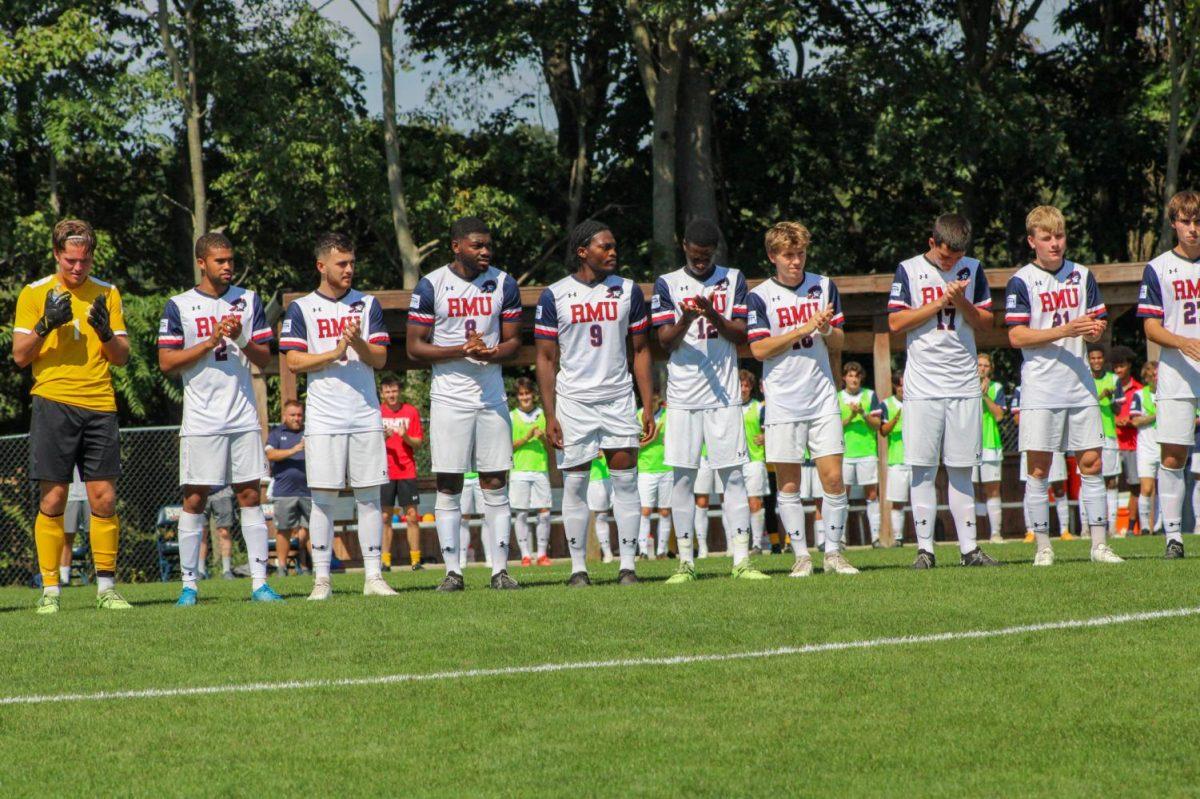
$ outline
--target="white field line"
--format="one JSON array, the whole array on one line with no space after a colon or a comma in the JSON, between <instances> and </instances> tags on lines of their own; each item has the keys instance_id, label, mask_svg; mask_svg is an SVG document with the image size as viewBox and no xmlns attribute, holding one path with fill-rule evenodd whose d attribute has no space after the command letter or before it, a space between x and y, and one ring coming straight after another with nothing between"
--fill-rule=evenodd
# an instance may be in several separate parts
<instances>
[{"instance_id":1,"label":"white field line","mask_svg":"<svg viewBox=\"0 0 1200 799\"><path fill-rule=\"evenodd\" d=\"M191 687L179 687L83 693L41 694L0 696L0 706L114 700L165 698L365 686L560 672L581 670L683 665L732 661L978 639L985 639L1061 630L1093 628L1200 615L1200 607L1179 608L1102 616L1084 619L1043 622L992 629L956 631L929 634L822 643L738 652L536 664L532 665L385 675L355 678L317 679Z\"/></svg>"}]
</instances>

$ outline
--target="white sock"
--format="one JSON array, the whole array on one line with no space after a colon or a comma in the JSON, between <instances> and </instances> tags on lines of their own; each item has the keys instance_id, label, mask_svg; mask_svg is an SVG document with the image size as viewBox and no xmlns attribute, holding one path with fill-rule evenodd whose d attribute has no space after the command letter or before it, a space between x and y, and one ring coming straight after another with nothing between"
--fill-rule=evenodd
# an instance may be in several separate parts
<instances>
[{"instance_id":1,"label":"white sock","mask_svg":"<svg viewBox=\"0 0 1200 799\"><path fill-rule=\"evenodd\" d=\"M551 514L549 510L539 512L537 520L536 534L537 538L537 553L539 557L547 555L548 546L551 530Z\"/></svg>"},{"instance_id":2,"label":"white sock","mask_svg":"<svg viewBox=\"0 0 1200 799\"><path fill-rule=\"evenodd\" d=\"M1200 476L1194 476L1192 495L1192 507L1194 520L1193 529L1195 532L1200 526L1195 520L1200 519Z\"/></svg>"},{"instance_id":3,"label":"white sock","mask_svg":"<svg viewBox=\"0 0 1200 799\"><path fill-rule=\"evenodd\" d=\"M725 489L722 501L723 516L726 522L726 535L734 566L741 564L749 559L751 523L747 492L741 467L735 466L717 470Z\"/></svg>"},{"instance_id":4,"label":"white sock","mask_svg":"<svg viewBox=\"0 0 1200 799\"><path fill-rule=\"evenodd\" d=\"M1164 531L1164 519L1161 510L1161 499L1157 490L1153 497L1154 532Z\"/></svg>"},{"instance_id":5,"label":"white sock","mask_svg":"<svg viewBox=\"0 0 1200 799\"><path fill-rule=\"evenodd\" d=\"M948 505L955 524L961 554L966 554L977 548L977 528L975 512L974 488L971 467L946 466L948 481Z\"/></svg>"},{"instance_id":6,"label":"white sock","mask_svg":"<svg viewBox=\"0 0 1200 799\"><path fill-rule=\"evenodd\" d=\"M484 542L485 548L489 548L492 554L491 565L493 576L507 569L509 557L511 530L511 510L506 487L499 489L483 489L484 525L486 537Z\"/></svg>"},{"instance_id":7,"label":"white sock","mask_svg":"<svg viewBox=\"0 0 1200 799\"><path fill-rule=\"evenodd\" d=\"M1050 547L1049 529L1049 511L1048 484L1046 478L1039 478L1029 475L1026 480L1024 503L1025 514L1029 527L1035 535L1037 549L1042 550Z\"/></svg>"},{"instance_id":8,"label":"white sock","mask_svg":"<svg viewBox=\"0 0 1200 799\"><path fill-rule=\"evenodd\" d=\"M1056 489L1055 507L1060 529L1060 537L1064 532L1069 532L1070 518L1068 499L1067 493L1065 487L1061 491Z\"/></svg>"},{"instance_id":9,"label":"white sock","mask_svg":"<svg viewBox=\"0 0 1200 799\"><path fill-rule=\"evenodd\" d=\"M1153 497L1143 492L1138 495L1137 503L1139 520L1140 527L1143 534L1149 534L1152 530L1151 523L1153 504Z\"/></svg>"},{"instance_id":10,"label":"white sock","mask_svg":"<svg viewBox=\"0 0 1200 799\"><path fill-rule=\"evenodd\" d=\"M754 545L765 551L770 551L770 544L765 535L765 523L766 513L764 507L751 513L750 519L752 535L752 540Z\"/></svg>"},{"instance_id":11,"label":"white sock","mask_svg":"<svg viewBox=\"0 0 1200 799\"><path fill-rule=\"evenodd\" d=\"M1118 509L1119 496L1117 488L1107 488L1106 491L1107 516L1110 533L1115 532ZM1200 496L1194 493L1194 498ZM1194 501L1194 507L1200 507L1195 505L1195 498ZM1200 481L1197 481L1199 487Z\"/></svg>"},{"instance_id":12,"label":"white sock","mask_svg":"<svg viewBox=\"0 0 1200 799\"><path fill-rule=\"evenodd\" d=\"M240 512L241 529L247 552L252 580L252 590L256 590L266 584L268 567L269 547L268 541L269 535L266 518L261 506L241 507Z\"/></svg>"},{"instance_id":13,"label":"white sock","mask_svg":"<svg viewBox=\"0 0 1200 799\"><path fill-rule=\"evenodd\" d=\"M232 571L232 555L223 555L221 559L224 573L228 573Z\"/></svg>"},{"instance_id":14,"label":"white sock","mask_svg":"<svg viewBox=\"0 0 1200 799\"><path fill-rule=\"evenodd\" d=\"M656 531L657 545L657 554L661 556L667 554L669 546L669 542L671 531L671 515L659 515L658 518Z\"/></svg>"},{"instance_id":15,"label":"white sock","mask_svg":"<svg viewBox=\"0 0 1200 799\"><path fill-rule=\"evenodd\" d=\"M381 577L382 571L381 557L382 553L382 516L380 503L379 488L375 487L354 489L356 505L357 534L364 565L364 578L369 579Z\"/></svg>"},{"instance_id":16,"label":"white sock","mask_svg":"<svg viewBox=\"0 0 1200 799\"><path fill-rule=\"evenodd\" d=\"M879 538L880 519L881 519L880 503L878 499L869 499L865 501L866 503L866 514L872 543L877 542Z\"/></svg>"},{"instance_id":17,"label":"white sock","mask_svg":"<svg viewBox=\"0 0 1200 799\"><path fill-rule=\"evenodd\" d=\"M991 497L986 500L986 507L989 523L990 535L998 537L1002 535L1002 502L1000 497Z\"/></svg>"},{"instance_id":18,"label":"white sock","mask_svg":"<svg viewBox=\"0 0 1200 799\"><path fill-rule=\"evenodd\" d=\"M452 494L439 491L436 495L435 504L435 524L447 574L454 573L462 573L462 553L460 548L462 516L461 509L461 494Z\"/></svg>"},{"instance_id":19,"label":"white sock","mask_svg":"<svg viewBox=\"0 0 1200 799\"><path fill-rule=\"evenodd\" d=\"M71 571L71 566L60 566L59 573L60 571L60 585L68 585L70 581Z\"/></svg>"},{"instance_id":20,"label":"white sock","mask_svg":"<svg viewBox=\"0 0 1200 799\"><path fill-rule=\"evenodd\" d=\"M651 518L647 515L642 515L639 522L638 543L638 549L640 553L645 554L648 552L651 523Z\"/></svg>"},{"instance_id":21,"label":"white sock","mask_svg":"<svg viewBox=\"0 0 1200 799\"><path fill-rule=\"evenodd\" d=\"M1105 491L1104 478L1099 475L1080 475L1081 485L1079 503L1084 520L1084 526L1080 529L1089 531L1092 551L1105 544L1107 529L1107 509Z\"/></svg>"},{"instance_id":22,"label":"white sock","mask_svg":"<svg viewBox=\"0 0 1200 799\"><path fill-rule=\"evenodd\" d=\"M1182 543L1182 534L1181 530L1183 505L1185 490L1185 477L1182 469L1170 469L1163 465L1159 467L1158 478L1158 496L1161 509L1161 515L1162 525L1168 542L1173 541Z\"/></svg>"},{"instance_id":23,"label":"white sock","mask_svg":"<svg viewBox=\"0 0 1200 799\"><path fill-rule=\"evenodd\" d=\"M531 545L530 528L527 511L521 510L515 512L515 532L522 559L531 557Z\"/></svg>"},{"instance_id":24,"label":"white sock","mask_svg":"<svg viewBox=\"0 0 1200 799\"><path fill-rule=\"evenodd\" d=\"M823 547L826 543L825 526L825 519L814 519L814 533L815 545L819 548Z\"/></svg>"},{"instance_id":25,"label":"white sock","mask_svg":"<svg viewBox=\"0 0 1200 799\"><path fill-rule=\"evenodd\" d=\"M183 586L196 589L199 570L199 555L204 529L204 515L181 511L179 517L177 525L177 537Z\"/></svg>"},{"instance_id":26,"label":"white sock","mask_svg":"<svg viewBox=\"0 0 1200 799\"><path fill-rule=\"evenodd\" d=\"M934 554L934 538L936 526L937 498L935 478L937 467L914 465L911 468L912 478L910 496L918 549Z\"/></svg>"},{"instance_id":27,"label":"white sock","mask_svg":"<svg viewBox=\"0 0 1200 799\"><path fill-rule=\"evenodd\" d=\"M708 547L709 508L705 507L694 506L694 526L696 547L701 557L707 555Z\"/></svg>"},{"instance_id":28,"label":"white sock","mask_svg":"<svg viewBox=\"0 0 1200 799\"><path fill-rule=\"evenodd\" d=\"M805 511L799 493L781 492L777 493L777 513L783 534L790 538L792 548L796 561L808 556L805 530L806 524Z\"/></svg>"},{"instance_id":29,"label":"white sock","mask_svg":"<svg viewBox=\"0 0 1200 799\"><path fill-rule=\"evenodd\" d=\"M697 470L675 467L673 473L673 486L671 502L673 520L675 529L678 554L681 563L692 563L694 559L694 542L696 526L695 504L693 491Z\"/></svg>"},{"instance_id":30,"label":"white sock","mask_svg":"<svg viewBox=\"0 0 1200 799\"><path fill-rule=\"evenodd\" d=\"M611 538L611 530L609 522L609 514L604 511L595 512L594 519L594 531L603 556L608 557L612 555Z\"/></svg>"},{"instance_id":31,"label":"white sock","mask_svg":"<svg viewBox=\"0 0 1200 799\"><path fill-rule=\"evenodd\" d=\"M826 554L841 551L844 547L844 541L846 522L848 511L848 495L845 490L841 494L833 495L826 491L823 498L822 514L825 522Z\"/></svg>"},{"instance_id":32,"label":"white sock","mask_svg":"<svg viewBox=\"0 0 1200 799\"><path fill-rule=\"evenodd\" d=\"M321 489L312 489L312 504L310 516L310 539L312 550L313 571L316 578L329 578L332 555L333 525L333 510L338 494L337 490Z\"/></svg>"},{"instance_id":33,"label":"white sock","mask_svg":"<svg viewBox=\"0 0 1200 799\"><path fill-rule=\"evenodd\" d=\"M903 508L898 509L893 507L890 515L893 539L896 543L903 540L905 520L905 513Z\"/></svg>"},{"instance_id":34,"label":"white sock","mask_svg":"<svg viewBox=\"0 0 1200 799\"><path fill-rule=\"evenodd\" d=\"M97 595L103 594L107 591L112 590L115 586L115 578L111 576L105 576L97 575Z\"/></svg>"},{"instance_id":35,"label":"white sock","mask_svg":"<svg viewBox=\"0 0 1200 799\"><path fill-rule=\"evenodd\" d=\"M587 572L586 557L586 548L587 530L590 513L587 506L587 492L589 481L589 471L563 471L562 520L572 564L572 573Z\"/></svg>"},{"instance_id":36,"label":"white sock","mask_svg":"<svg viewBox=\"0 0 1200 799\"><path fill-rule=\"evenodd\" d=\"M638 532L641 515L641 507L637 484L637 469L609 469L612 488L612 508L619 538L620 570L635 570L638 547Z\"/></svg>"}]
</instances>

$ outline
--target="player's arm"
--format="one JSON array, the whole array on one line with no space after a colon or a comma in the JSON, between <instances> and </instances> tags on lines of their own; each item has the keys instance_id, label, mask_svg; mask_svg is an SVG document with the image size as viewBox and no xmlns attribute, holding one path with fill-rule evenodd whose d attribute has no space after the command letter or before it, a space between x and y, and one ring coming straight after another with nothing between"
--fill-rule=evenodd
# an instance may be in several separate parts
<instances>
[{"instance_id":1,"label":"player's arm","mask_svg":"<svg viewBox=\"0 0 1200 799\"><path fill-rule=\"evenodd\" d=\"M630 334L630 341L633 357L633 374L643 410L651 408L653 400L653 359L646 330ZM648 441L654 438L656 430L656 421L653 413L643 412L642 417L642 433L641 440Z\"/></svg>"},{"instance_id":2,"label":"player's arm","mask_svg":"<svg viewBox=\"0 0 1200 799\"><path fill-rule=\"evenodd\" d=\"M717 331L718 335L736 344L746 343L747 337L745 318L728 318L717 312L710 297L701 295L695 298L695 303L701 314Z\"/></svg>"},{"instance_id":3,"label":"player's arm","mask_svg":"<svg viewBox=\"0 0 1200 799\"><path fill-rule=\"evenodd\" d=\"M1083 337L1088 340L1095 340L1088 337L1093 336L1096 327L1103 323L1087 315L1082 315L1063 324L1050 328L1035 330L1024 324L1017 324L1009 327L1009 341L1014 348L1034 347L1050 343L1064 338Z\"/></svg>"},{"instance_id":4,"label":"player's arm","mask_svg":"<svg viewBox=\"0 0 1200 799\"><path fill-rule=\"evenodd\" d=\"M302 437L293 447L284 449L268 446L265 451L267 459L271 462L277 462L285 460L304 450L304 440Z\"/></svg>"},{"instance_id":5,"label":"player's arm","mask_svg":"<svg viewBox=\"0 0 1200 799\"><path fill-rule=\"evenodd\" d=\"M886 415L887 418L882 420L878 431L884 436L889 436L899 422L902 414L902 406L896 409L894 416L890 411Z\"/></svg>"},{"instance_id":6,"label":"player's arm","mask_svg":"<svg viewBox=\"0 0 1200 799\"><path fill-rule=\"evenodd\" d=\"M429 364L466 358L467 354L465 350L466 342L460 345L448 346L435 345L431 343L433 332L433 326L415 322L410 318L406 326L406 352L409 358L420 363Z\"/></svg>"},{"instance_id":7,"label":"player's arm","mask_svg":"<svg viewBox=\"0 0 1200 799\"><path fill-rule=\"evenodd\" d=\"M519 319L513 322L505 321L501 324L500 340L496 347L488 348L486 346L466 352L469 356L477 360L490 363L502 363L511 361L515 359L520 347L520 323Z\"/></svg>"},{"instance_id":8,"label":"player's arm","mask_svg":"<svg viewBox=\"0 0 1200 799\"><path fill-rule=\"evenodd\" d=\"M982 395L984 405L988 412L998 423L1003 419L1005 412L1002 402L998 402L989 395L988 390L989 386L983 386ZM998 391L997 398L1003 397Z\"/></svg>"},{"instance_id":9,"label":"player's arm","mask_svg":"<svg viewBox=\"0 0 1200 799\"><path fill-rule=\"evenodd\" d=\"M763 361L781 354L792 348L795 343L809 336L819 334L826 337L827 343L831 348L840 348L842 338L840 329L832 326L830 322L834 315L834 310L831 304L812 316L800 326L774 336L767 336L750 342L751 353L756 359ZM831 345L836 338L837 347Z\"/></svg>"},{"instance_id":10,"label":"player's arm","mask_svg":"<svg viewBox=\"0 0 1200 799\"><path fill-rule=\"evenodd\" d=\"M685 337L688 329L700 314L699 309L692 302L683 303L677 308L666 280L660 277L656 280L651 298L651 323L655 328L658 341L665 352L671 353Z\"/></svg>"},{"instance_id":11,"label":"player's arm","mask_svg":"<svg viewBox=\"0 0 1200 799\"><path fill-rule=\"evenodd\" d=\"M211 335L207 338L186 349L178 348L173 348L164 344L160 336L158 359L160 370L169 375L174 375L182 371L203 358L210 352L218 347L223 339L223 329L219 324Z\"/></svg>"},{"instance_id":12,"label":"player's arm","mask_svg":"<svg viewBox=\"0 0 1200 799\"><path fill-rule=\"evenodd\" d=\"M1163 347L1178 350L1188 357L1194 360L1200 360L1200 339L1186 337L1167 330L1163 323L1162 319L1154 317L1145 317L1143 322L1145 337Z\"/></svg>"},{"instance_id":13,"label":"player's arm","mask_svg":"<svg viewBox=\"0 0 1200 799\"><path fill-rule=\"evenodd\" d=\"M546 418L546 436L553 446L561 449L563 445L562 433L556 417L556 384L560 355L560 349L556 338L546 338L538 336L535 340L535 372Z\"/></svg>"},{"instance_id":14,"label":"player's arm","mask_svg":"<svg viewBox=\"0 0 1200 799\"><path fill-rule=\"evenodd\" d=\"M96 297L88 311L86 320L98 337L102 354L112 365L123 366L129 361L130 347L126 333L121 304L118 292L114 289Z\"/></svg>"},{"instance_id":15,"label":"player's arm","mask_svg":"<svg viewBox=\"0 0 1200 799\"><path fill-rule=\"evenodd\" d=\"M402 439L411 447L415 449L420 447L423 443L424 438L419 416L414 413L410 423L402 434Z\"/></svg>"},{"instance_id":16,"label":"player's arm","mask_svg":"<svg viewBox=\"0 0 1200 799\"><path fill-rule=\"evenodd\" d=\"M876 431L881 429L883 421L883 409L882 404L878 401L878 396L873 394L871 408L864 414L864 420L870 428Z\"/></svg>"},{"instance_id":17,"label":"player's arm","mask_svg":"<svg viewBox=\"0 0 1200 799\"><path fill-rule=\"evenodd\" d=\"M915 307L906 272L902 266L897 269L889 297L888 306L888 321L890 333L903 333L920 326L944 309L950 300L945 292L937 300Z\"/></svg>"},{"instance_id":18,"label":"player's arm","mask_svg":"<svg viewBox=\"0 0 1200 799\"><path fill-rule=\"evenodd\" d=\"M962 280L947 284L946 295L963 321L976 330L984 330L993 326L994 316L991 310L991 298L990 291L984 271L980 268L975 273L973 283Z\"/></svg>"}]
</instances>

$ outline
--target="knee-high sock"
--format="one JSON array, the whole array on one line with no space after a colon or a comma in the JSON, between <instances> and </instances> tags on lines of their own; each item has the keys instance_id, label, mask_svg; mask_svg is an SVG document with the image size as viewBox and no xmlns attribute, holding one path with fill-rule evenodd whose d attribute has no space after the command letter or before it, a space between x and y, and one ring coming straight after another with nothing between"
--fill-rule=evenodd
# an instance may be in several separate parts
<instances>
[{"instance_id":1,"label":"knee-high sock","mask_svg":"<svg viewBox=\"0 0 1200 799\"><path fill-rule=\"evenodd\" d=\"M549 510L539 512L537 519L536 535L537 537L537 553L539 557L546 555L551 531L551 514Z\"/></svg>"},{"instance_id":2,"label":"knee-high sock","mask_svg":"<svg viewBox=\"0 0 1200 799\"><path fill-rule=\"evenodd\" d=\"M1170 469L1163 465L1159 467L1158 478L1158 494L1161 511L1162 525L1168 541L1182 542L1182 535L1181 530L1183 505L1185 490L1185 477L1182 469Z\"/></svg>"},{"instance_id":3,"label":"knee-high sock","mask_svg":"<svg viewBox=\"0 0 1200 799\"><path fill-rule=\"evenodd\" d=\"M632 570L636 568L636 560L638 548L638 530L641 517L641 507L637 484L637 469L610 470L612 490L612 507L619 538L620 568Z\"/></svg>"},{"instance_id":4,"label":"knee-high sock","mask_svg":"<svg viewBox=\"0 0 1200 799\"><path fill-rule=\"evenodd\" d=\"M333 511L338 492L326 489L313 489L309 531L312 550L313 571L316 578L329 578L332 554L333 524Z\"/></svg>"},{"instance_id":5,"label":"knee-high sock","mask_svg":"<svg viewBox=\"0 0 1200 799\"><path fill-rule=\"evenodd\" d=\"M1200 519L1200 476L1194 480L1192 492L1192 508L1194 521ZM1194 522L1193 530L1200 530L1200 523Z\"/></svg>"},{"instance_id":6,"label":"knee-high sock","mask_svg":"<svg viewBox=\"0 0 1200 799\"><path fill-rule=\"evenodd\" d=\"M642 515L639 522L638 541L638 549L641 554L647 554L649 543L651 524L650 516Z\"/></svg>"},{"instance_id":7,"label":"knee-high sock","mask_svg":"<svg viewBox=\"0 0 1200 799\"><path fill-rule=\"evenodd\" d=\"M1106 495L1107 515L1109 530L1110 534L1115 532L1115 528L1118 510L1118 489L1114 488L1106 488ZM1200 496L1194 490L1193 497L1193 504L1194 508L1200 508L1195 499ZM1200 486L1200 481L1197 481L1197 486Z\"/></svg>"},{"instance_id":8,"label":"knee-high sock","mask_svg":"<svg viewBox=\"0 0 1200 799\"><path fill-rule=\"evenodd\" d=\"M986 500L986 506L989 523L989 531L992 536L1002 536L1002 503L1000 497L991 497Z\"/></svg>"},{"instance_id":9,"label":"knee-high sock","mask_svg":"<svg viewBox=\"0 0 1200 799\"><path fill-rule=\"evenodd\" d=\"M1055 506L1056 513L1060 529L1060 536L1064 533L1069 532L1070 520L1068 495L1065 490L1060 491L1056 491Z\"/></svg>"},{"instance_id":10,"label":"knee-high sock","mask_svg":"<svg viewBox=\"0 0 1200 799\"><path fill-rule=\"evenodd\" d=\"M915 465L911 466L912 478L910 496L918 548L932 554L934 550L934 537L936 526L937 500L935 477L936 477L937 467Z\"/></svg>"},{"instance_id":11,"label":"knee-high sock","mask_svg":"<svg viewBox=\"0 0 1200 799\"><path fill-rule=\"evenodd\" d=\"M177 525L177 538L180 558L181 578L184 586L196 590L199 573L199 553L205 525L205 517L203 513L198 514L185 511L181 511Z\"/></svg>"},{"instance_id":12,"label":"knee-high sock","mask_svg":"<svg viewBox=\"0 0 1200 799\"><path fill-rule=\"evenodd\" d=\"M814 519L814 533L815 545L819 548L823 548L826 542L825 527L825 521L822 517L821 519Z\"/></svg>"},{"instance_id":13,"label":"knee-high sock","mask_svg":"<svg viewBox=\"0 0 1200 799\"><path fill-rule=\"evenodd\" d=\"M657 551L658 555L666 555L668 551L671 531L671 516L669 515L659 515L656 527Z\"/></svg>"},{"instance_id":14,"label":"knee-high sock","mask_svg":"<svg viewBox=\"0 0 1200 799\"><path fill-rule=\"evenodd\" d=\"M458 538L457 536L460 565L465 568L470 562L470 552L473 548L472 541L472 537L469 517L465 514L460 514L459 519ZM486 540L483 536L481 530L481 541Z\"/></svg>"},{"instance_id":15,"label":"knee-high sock","mask_svg":"<svg viewBox=\"0 0 1200 799\"><path fill-rule=\"evenodd\" d=\"M1153 530L1152 526L1152 515L1154 504L1154 497L1144 492L1138 495L1137 502L1140 529L1143 534L1151 534Z\"/></svg>"},{"instance_id":16,"label":"knee-high sock","mask_svg":"<svg viewBox=\"0 0 1200 799\"><path fill-rule=\"evenodd\" d=\"M972 467L957 467L947 466L948 486L948 503L955 525L961 554L966 554L977 548L977 527L974 509L974 487L971 479L972 475Z\"/></svg>"},{"instance_id":17,"label":"knee-high sock","mask_svg":"<svg viewBox=\"0 0 1200 799\"><path fill-rule=\"evenodd\" d=\"M610 514L605 511L599 511L594 513L594 532L601 550L602 555L607 557L612 555L611 540Z\"/></svg>"},{"instance_id":18,"label":"knee-high sock","mask_svg":"<svg viewBox=\"0 0 1200 799\"><path fill-rule=\"evenodd\" d=\"M694 491L697 470L676 467L673 471L673 486L671 504L679 558L682 564L694 562L694 543L696 527Z\"/></svg>"},{"instance_id":19,"label":"knee-high sock","mask_svg":"<svg viewBox=\"0 0 1200 799\"><path fill-rule=\"evenodd\" d=\"M701 556L706 556L708 548L709 509L706 507L694 506L694 526L696 547Z\"/></svg>"},{"instance_id":20,"label":"knee-high sock","mask_svg":"<svg viewBox=\"0 0 1200 799\"><path fill-rule=\"evenodd\" d=\"M1161 499L1160 494L1156 491L1152 499L1153 503L1154 532L1164 531L1164 519L1161 510Z\"/></svg>"},{"instance_id":21,"label":"knee-high sock","mask_svg":"<svg viewBox=\"0 0 1200 799\"><path fill-rule=\"evenodd\" d=\"M735 466L717 470L725 489L722 501L723 515L726 522L725 528L727 537L731 539L726 545L731 551L733 563L736 567L749 557L751 525L748 497L741 466Z\"/></svg>"},{"instance_id":22,"label":"knee-high sock","mask_svg":"<svg viewBox=\"0 0 1200 799\"><path fill-rule=\"evenodd\" d=\"M460 543L462 515L461 510L461 493L452 494L439 491L436 495L435 506L435 523L444 562L447 574L462 572L462 554Z\"/></svg>"},{"instance_id":23,"label":"knee-high sock","mask_svg":"<svg viewBox=\"0 0 1200 799\"><path fill-rule=\"evenodd\" d=\"M769 551L770 547L770 543L765 539L765 509L760 507L759 510L752 512L750 517L752 544L760 548Z\"/></svg>"},{"instance_id":24,"label":"knee-high sock","mask_svg":"<svg viewBox=\"0 0 1200 799\"><path fill-rule=\"evenodd\" d=\"M528 517L528 512L524 510L520 510L515 512L515 533L522 559L531 557L531 548L530 527Z\"/></svg>"},{"instance_id":25,"label":"knee-high sock","mask_svg":"<svg viewBox=\"0 0 1200 799\"><path fill-rule=\"evenodd\" d=\"M586 548L587 530L590 514L587 504L587 492L589 481L589 471L568 471L563 473L562 519L572 565L572 573L587 571L586 558Z\"/></svg>"},{"instance_id":26,"label":"knee-high sock","mask_svg":"<svg viewBox=\"0 0 1200 799\"><path fill-rule=\"evenodd\" d=\"M793 551L796 561L808 556L805 528L806 524L805 511L799 493L782 491L777 494L777 512L782 532L790 538Z\"/></svg>"},{"instance_id":27,"label":"knee-high sock","mask_svg":"<svg viewBox=\"0 0 1200 799\"><path fill-rule=\"evenodd\" d=\"M481 547L484 553L486 565L493 568L493 558L495 535L491 520L486 513L486 503L482 503L484 512L481 516L480 521L480 529ZM506 544L506 552L509 546Z\"/></svg>"},{"instance_id":28,"label":"knee-high sock","mask_svg":"<svg viewBox=\"0 0 1200 799\"><path fill-rule=\"evenodd\" d=\"M1081 475L1081 485L1079 502L1086 524L1084 528L1090 532L1091 546L1093 550L1105 543L1108 525L1104 478L1099 475Z\"/></svg>"},{"instance_id":29,"label":"knee-high sock","mask_svg":"<svg viewBox=\"0 0 1200 799\"><path fill-rule=\"evenodd\" d=\"M845 531L848 512L848 495L846 490L836 496L826 491L823 498L822 513L825 522L826 554L840 551L844 549Z\"/></svg>"},{"instance_id":30,"label":"knee-high sock","mask_svg":"<svg viewBox=\"0 0 1200 799\"><path fill-rule=\"evenodd\" d=\"M379 487L353 489L356 505L357 535L363 559L365 580L380 577L382 572L382 518Z\"/></svg>"},{"instance_id":31,"label":"knee-high sock","mask_svg":"<svg viewBox=\"0 0 1200 799\"><path fill-rule=\"evenodd\" d=\"M256 505L251 507L241 507L240 512L240 525L247 552L252 580L252 590L256 590L266 583L269 552L267 520L261 506Z\"/></svg>"},{"instance_id":32,"label":"knee-high sock","mask_svg":"<svg viewBox=\"0 0 1200 799\"><path fill-rule=\"evenodd\" d=\"M866 514L872 543L879 541L879 532L881 516L880 503L878 499L871 500L869 499L865 501L866 505Z\"/></svg>"},{"instance_id":33,"label":"knee-high sock","mask_svg":"<svg viewBox=\"0 0 1200 799\"><path fill-rule=\"evenodd\" d=\"M486 541L484 547L489 547L492 554L491 560L492 574L495 575L506 570L509 557L511 530L511 510L506 487L498 489L483 489L483 497Z\"/></svg>"},{"instance_id":34,"label":"knee-high sock","mask_svg":"<svg viewBox=\"0 0 1200 799\"><path fill-rule=\"evenodd\" d=\"M57 593L59 585L59 562L65 541L64 522L64 515L48 516L39 512L35 518L34 533L38 561L44 589L51 593Z\"/></svg>"},{"instance_id":35,"label":"knee-high sock","mask_svg":"<svg viewBox=\"0 0 1200 799\"><path fill-rule=\"evenodd\" d=\"M117 515L102 517L93 513L90 517L89 535L97 577L97 589L100 594L112 588L115 581L115 572L118 550L119 528L119 519Z\"/></svg>"},{"instance_id":36,"label":"knee-high sock","mask_svg":"<svg viewBox=\"0 0 1200 799\"><path fill-rule=\"evenodd\" d=\"M1026 480L1024 503L1024 507L1027 523L1034 534L1038 550L1050 547L1049 532L1049 513L1048 484L1046 478L1039 478L1029 475Z\"/></svg>"},{"instance_id":37,"label":"knee-high sock","mask_svg":"<svg viewBox=\"0 0 1200 799\"><path fill-rule=\"evenodd\" d=\"M905 516L903 508L898 509L894 507L891 511L891 523L893 540L898 542L903 540L905 520Z\"/></svg>"}]
</instances>

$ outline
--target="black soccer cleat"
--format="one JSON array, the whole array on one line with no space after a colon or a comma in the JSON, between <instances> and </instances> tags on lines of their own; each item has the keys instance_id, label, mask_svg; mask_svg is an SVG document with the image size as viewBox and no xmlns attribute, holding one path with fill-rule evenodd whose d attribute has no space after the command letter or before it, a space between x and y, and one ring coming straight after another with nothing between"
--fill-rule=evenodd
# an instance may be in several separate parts
<instances>
[{"instance_id":1,"label":"black soccer cleat","mask_svg":"<svg viewBox=\"0 0 1200 799\"><path fill-rule=\"evenodd\" d=\"M933 553L928 551L919 549L916 558L913 563L911 568L919 570L932 569L936 567L936 559Z\"/></svg>"},{"instance_id":2,"label":"black soccer cleat","mask_svg":"<svg viewBox=\"0 0 1200 799\"><path fill-rule=\"evenodd\" d=\"M992 558L984 552L978 546L970 552L963 554L960 562L962 566L971 566L986 567L1001 566L1002 563Z\"/></svg>"},{"instance_id":3,"label":"black soccer cleat","mask_svg":"<svg viewBox=\"0 0 1200 799\"><path fill-rule=\"evenodd\" d=\"M1185 557L1184 548L1182 542L1172 540L1167 542L1164 557L1166 560L1182 559Z\"/></svg>"},{"instance_id":4,"label":"black soccer cleat","mask_svg":"<svg viewBox=\"0 0 1200 799\"><path fill-rule=\"evenodd\" d=\"M638 578L634 570L627 569L623 569L619 571L617 583L620 585L634 585L639 582Z\"/></svg>"},{"instance_id":5,"label":"black soccer cleat","mask_svg":"<svg viewBox=\"0 0 1200 799\"><path fill-rule=\"evenodd\" d=\"M411 571L420 571L425 569L422 562L418 561L417 563L411 565Z\"/></svg>"},{"instance_id":6,"label":"black soccer cleat","mask_svg":"<svg viewBox=\"0 0 1200 799\"><path fill-rule=\"evenodd\" d=\"M502 571L492 576L490 588L500 590L515 590L521 587L514 579L509 576L506 570Z\"/></svg>"},{"instance_id":7,"label":"black soccer cleat","mask_svg":"<svg viewBox=\"0 0 1200 799\"><path fill-rule=\"evenodd\" d=\"M587 571L580 571L571 574L567 582L567 587L586 587L591 586L591 581Z\"/></svg>"},{"instance_id":8,"label":"black soccer cleat","mask_svg":"<svg viewBox=\"0 0 1200 799\"><path fill-rule=\"evenodd\" d=\"M449 572L437 587L435 591L442 592L453 592L465 590L465 583L462 575L456 572Z\"/></svg>"}]
</instances>

